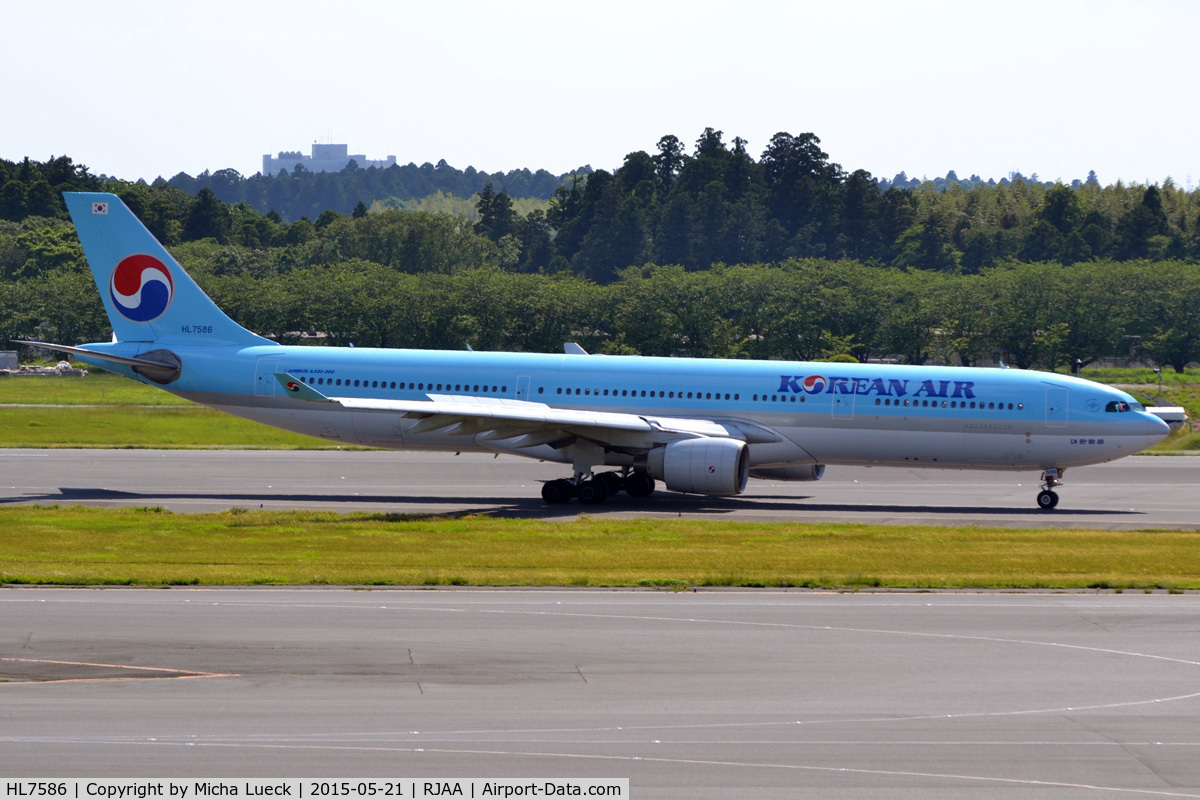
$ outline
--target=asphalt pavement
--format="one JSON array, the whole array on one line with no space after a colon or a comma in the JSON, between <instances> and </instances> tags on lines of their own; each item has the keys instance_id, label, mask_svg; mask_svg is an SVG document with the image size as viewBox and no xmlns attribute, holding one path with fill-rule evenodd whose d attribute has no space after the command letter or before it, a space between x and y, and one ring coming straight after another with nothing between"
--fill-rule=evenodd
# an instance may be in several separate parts
<instances>
[{"instance_id":1,"label":"asphalt pavement","mask_svg":"<svg viewBox=\"0 0 1200 800\"><path fill-rule=\"evenodd\" d=\"M660 490L649 499L637 500L621 494L600 506L549 506L540 499L542 482L567 475L570 467L507 456L384 451L0 450L0 505L19 503L76 503L92 506L160 506L184 512L224 510L233 507L280 509L367 510L420 514L475 512L506 516L557 519L587 514L622 517L684 516L694 518L776 521L822 521L1034 527L1047 526L1110 529L1200 529L1200 457L1136 457L1067 471L1058 508L1048 512L1037 508L1038 474L1001 472L829 466L822 481L792 483L751 480L743 496L708 498Z\"/></svg>"}]
</instances>

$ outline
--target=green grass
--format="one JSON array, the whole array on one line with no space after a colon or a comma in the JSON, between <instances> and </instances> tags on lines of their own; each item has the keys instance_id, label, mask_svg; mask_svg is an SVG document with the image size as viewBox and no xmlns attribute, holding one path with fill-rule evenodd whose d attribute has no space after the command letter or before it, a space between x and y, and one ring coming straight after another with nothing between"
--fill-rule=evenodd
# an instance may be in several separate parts
<instances>
[{"instance_id":1,"label":"green grass","mask_svg":"<svg viewBox=\"0 0 1200 800\"><path fill-rule=\"evenodd\" d=\"M190 402L162 390L110 373L94 371L83 377L12 377L0 378L0 404L106 405L146 405L191 406Z\"/></svg>"},{"instance_id":2,"label":"green grass","mask_svg":"<svg viewBox=\"0 0 1200 800\"><path fill-rule=\"evenodd\" d=\"M11 583L158 585L240 585L267 584L565 586L732 586L857 588L862 587L1200 589L1200 532L1166 531L1122 532L811 524L592 519L558 522L443 516L415 517L359 513L231 511L185 515L154 509L99 509L32 506L0 509L0 581Z\"/></svg>"},{"instance_id":3,"label":"green grass","mask_svg":"<svg viewBox=\"0 0 1200 800\"><path fill-rule=\"evenodd\" d=\"M69 448L195 448L268 449L306 449L335 448L338 444L285 431L190 404L185 407L144 408L133 406L106 408L0 408L0 447Z\"/></svg>"},{"instance_id":4,"label":"green grass","mask_svg":"<svg viewBox=\"0 0 1200 800\"><path fill-rule=\"evenodd\" d=\"M0 379L0 447L67 448L223 448L246 449L306 449L337 448L338 444L281 430L205 408L166 392L111 373L95 372L81 378L11 377ZM42 407L24 407L31 403Z\"/></svg>"}]
</instances>

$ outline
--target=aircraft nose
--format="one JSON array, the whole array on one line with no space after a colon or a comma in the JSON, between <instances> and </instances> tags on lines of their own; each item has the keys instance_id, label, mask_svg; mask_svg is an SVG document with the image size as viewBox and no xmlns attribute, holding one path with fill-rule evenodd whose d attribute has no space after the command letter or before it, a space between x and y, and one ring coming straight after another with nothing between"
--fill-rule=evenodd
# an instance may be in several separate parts
<instances>
[{"instance_id":1,"label":"aircraft nose","mask_svg":"<svg viewBox=\"0 0 1200 800\"><path fill-rule=\"evenodd\" d=\"M1162 441L1170 432L1170 426L1163 420L1151 414L1147 414L1145 423L1146 427L1146 435L1153 439L1153 444Z\"/></svg>"}]
</instances>

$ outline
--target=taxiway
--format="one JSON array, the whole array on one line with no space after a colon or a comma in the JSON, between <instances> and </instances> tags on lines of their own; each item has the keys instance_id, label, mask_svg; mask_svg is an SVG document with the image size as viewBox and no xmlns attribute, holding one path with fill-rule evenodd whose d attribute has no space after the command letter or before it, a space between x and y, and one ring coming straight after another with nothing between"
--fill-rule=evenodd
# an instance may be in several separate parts
<instances>
[{"instance_id":1,"label":"taxiway","mask_svg":"<svg viewBox=\"0 0 1200 800\"><path fill-rule=\"evenodd\" d=\"M648 500L634 500L622 494L600 506L548 506L540 499L541 482L564 476L567 467L517 458L467 454L366 451L0 450L0 503L77 503L92 506L160 506L181 512L212 511L238 507L281 509L371 510L417 514L473 512L535 518L569 518L582 513L619 516L666 516L769 521L839 521L917 524L1080 527L1104 529L1200 529L1200 457L1137 457L1067 471L1058 509L1048 512L1037 509L1038 474L829 466L824 481L804 483L780 483L751 480L745 495L714 499L659 490Z\"/></svg>"},{"instance_id":2,"label":"taxiway","mask_svg":"<svg viewBox=\"0 0 1200 800\"><path fill-rule=\"evenodd\" d=\"M9 589L0 591L0 773L26 777L507 777L624 777L636 798L991 798L1200 797L1200 595L1091 594L712 592L270 589Z\"/></svg>"}]
</instances>

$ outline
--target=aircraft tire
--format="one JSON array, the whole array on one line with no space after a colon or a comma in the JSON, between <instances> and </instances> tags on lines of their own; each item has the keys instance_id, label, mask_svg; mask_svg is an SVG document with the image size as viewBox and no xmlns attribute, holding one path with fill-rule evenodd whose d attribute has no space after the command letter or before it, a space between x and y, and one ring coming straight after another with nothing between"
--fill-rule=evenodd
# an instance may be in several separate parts
<instances>
[{"instance_id":1,"label":"aircraft tire","mask_svg":"<svg viewBox=\"0 0 1200 800\"><path fill-rule=\"evenodd\" d=\"M581 483L578 487L578 496L581 503L591 505L604 503L608 497L608 489L605 481L597 479L592 479Z\"/></svg>"},{"instance_id":2,"label":"aircraft tire","mask_svg":"<svg viewBox=\"0 0 1200 800\"><path fill-rule=\"evenodd\" d=\"M635 472L625 479L625 490L630 497L641 498L649 497L653 492L655 488L655 480L646 472Z\"/></svg>"},{"instance_id":3,"label":"aircraft tire","mask_svg":"<svg viewBox=\"0 0 1200 800\"><path fill-rule=\"evenodd\" d=\"M596 479L605 482L609 497L615 495L624 489L625 481L618 472L605 472L597 475Z\"/></svg>"},{"instance_id":4,"label":"aircraft tire","mask_svg":"<svg viewBox=\"0 0 1200 800\"><path fill-rule=\"evenodd\" d=\"M1051 510L1057 506L1059 499L1057 493L1049 490L1044 490L1037 495L1037 503L1040 508L1044 510Z\"/></svg>"},{"instance_id":5,"label":"aircraft tire","mask_svg":"<svg viewBox=\"0 0 1200 800\"><path fill-rule=\"evenodd\" d=\"M568 503L574 494L574 488L568 480L561 479L544 482L541 493L543 500L549 505Z\"/></svg>"}]
</instances>

